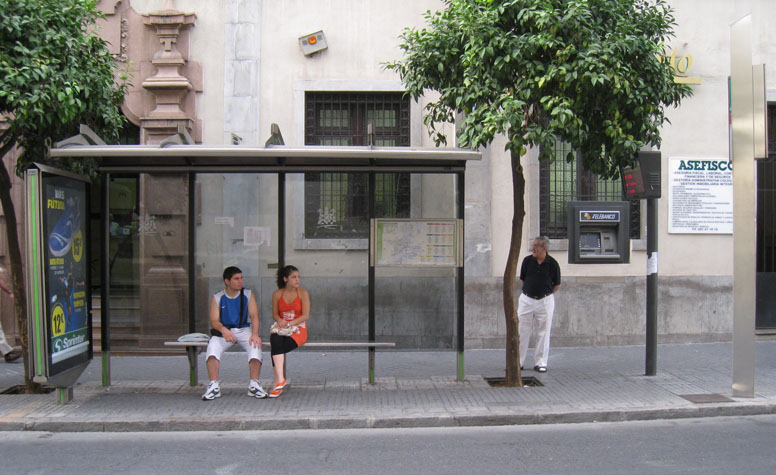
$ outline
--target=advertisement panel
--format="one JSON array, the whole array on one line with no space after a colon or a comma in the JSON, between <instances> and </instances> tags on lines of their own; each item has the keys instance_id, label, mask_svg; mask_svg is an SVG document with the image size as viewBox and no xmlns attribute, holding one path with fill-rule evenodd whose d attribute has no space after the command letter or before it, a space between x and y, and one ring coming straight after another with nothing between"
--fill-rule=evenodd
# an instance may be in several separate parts
<instances>
[{"instance_id":1,"label":"advertisement panel","mask_svg":"<svg viewBox=\"0 0 776 475\"><path fill-rule=\"evenodd\" d=\"M26 172L28 254L27 258L28 314L30 342L31 376L40 382L48 382L59 387L70 387L93 357L89 263L90 259L87 244L89 240L89 183L88 178L37 164Z\"/></svg>"},{"instance_id":2,"label":"advertisement panel","mask_svg":"<svg viewBox=\"0 0 776 475\"><path fill-rule=\"evenodd\" d=\"M48 338L51 374L73 366L91 357L90 332L88 314L89 290L86 284L88 261L85 250L87 239L88 217L86 183L61 176L43 174L43 214L45 278L46 313L49 329Z\"/></svg>"}]
</instances>

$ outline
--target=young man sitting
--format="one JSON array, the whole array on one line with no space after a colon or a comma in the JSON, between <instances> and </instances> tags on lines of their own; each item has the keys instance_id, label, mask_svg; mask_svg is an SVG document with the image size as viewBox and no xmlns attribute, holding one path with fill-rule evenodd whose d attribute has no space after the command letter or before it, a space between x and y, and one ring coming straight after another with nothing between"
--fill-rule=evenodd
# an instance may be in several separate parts
<instances>
[{"instance_id":1,"label":"young man sitting","mask_svg":"<svg viewBox=\"0 0 776 475\"><path fill-rule=\"evenodd\" d=\"M236 343L240 344L247 353L249 361L250 379L248 395L259 398L266 398L268 395L261 386L258 381L262 364L261 340L259 336L259 315L257 303L250 289L244 289L242 273L239 268L232 266L226 268L223 273L225 289L214 294L210 302L209 317L212 336L208 343L206 365L210 382L201 399L212 400L221 396L219 380L220 360L222 353Z\"/></svg>"}]
</instances>

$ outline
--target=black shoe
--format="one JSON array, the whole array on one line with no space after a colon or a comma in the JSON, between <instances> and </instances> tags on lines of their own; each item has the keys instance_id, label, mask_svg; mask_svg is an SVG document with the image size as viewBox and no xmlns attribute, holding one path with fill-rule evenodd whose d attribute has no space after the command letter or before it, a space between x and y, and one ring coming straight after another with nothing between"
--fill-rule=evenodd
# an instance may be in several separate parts
<instances>
[{"instance_id":1,"label":"black shoe","mask_svg":"<svg viewBox=\"0 0 776 475\"><path fill-rule=\"evenodd\" d=\"M547 372L547 368L548 367L544 366L537 365L533 367L534 371L541 373L545 373Z\"/></svg>"},{"instance_id":2,"label":"black shoe","mask_svg":"<svg viewBox=\"0 0 776 475\"><path fill-rule=\"evenodd\" d=\"M525 369L524 368L521 364L520 369L521 371Z\"/></svg>"},{"instance_id":3,"label":"black shoe","mask_svg":"<svg viewBox=\"0 0 776 475\"><path fill-rule=\"evenodd\" d=\"M22 355L21 351L16 350L12 350L4 355L4 359L6 363L10 363L15 361L20 358Z\"/></svg>"}]
</instances>

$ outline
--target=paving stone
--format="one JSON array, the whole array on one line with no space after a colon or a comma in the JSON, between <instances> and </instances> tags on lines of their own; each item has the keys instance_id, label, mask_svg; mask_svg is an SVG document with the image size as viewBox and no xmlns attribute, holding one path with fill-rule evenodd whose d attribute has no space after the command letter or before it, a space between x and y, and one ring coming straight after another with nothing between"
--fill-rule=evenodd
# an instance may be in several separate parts
<instances>
[{"instance_id":1,"label":"paving stone","mask_svg":"<svg viewBox=\"0 0 776 475\"><path fill-rule=\"evenodd\" d=\"M99 362L93 362L74 388L74 400L68 404L58 404L55 393L43 395L0 395L0 430L97 431L254 430L388 427L444 427L460 425L490 425L629 420L776 413L776 341L757 342L756 398L733 398L729 403L693 403L680 396L688 394L718 394L731 397L730 344L660 345L657 353L669 356L658 360L658 375L647 377L642 373L644 347L564 348L551 351L551 371L538 377L544 386L519 388L491 387L482 375L503 375L503 350L467 350L464 378L459 382L455 373L455 352L420 352L382 351L377 353L378 376L372 385L366 377L367 352L327 352L301 351L290 356L292 383L280 398L261 400L247 396L246 365L240 354L225 354L221 376L222 397L210 402L200 400L206 385L189 386L185 356L112 358L112 386L102 387ZM0 389L24 382L19 365L10 365L0 372ZM272 374L265 369L261 382L266 389L272 387ZM200 375L205 375L204 362L200 357ZM610 361L610 365L602 369L601 361Z\"/></svg>"}]
</instances>

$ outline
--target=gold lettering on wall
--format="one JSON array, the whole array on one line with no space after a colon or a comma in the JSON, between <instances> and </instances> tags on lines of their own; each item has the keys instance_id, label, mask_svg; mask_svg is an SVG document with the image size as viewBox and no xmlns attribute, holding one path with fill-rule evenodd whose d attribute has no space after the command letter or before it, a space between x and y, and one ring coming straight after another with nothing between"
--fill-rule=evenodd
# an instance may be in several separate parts
<instances>
[{"instance_id":1,"label":"gold lettering on wall","mask_svg":"<svg viewBox=\"0 0 776 475\"><path fill-rule=\"evenodd\" d=\"M692 55L677 55L676 48L672 48L670 55L664 55L664 60L669 62L670 65L674 72L674 80L676 83L697 85L701 84L701 77L692 77L687 74L691 68L693 63L693 59Z\"/></svg>"}]
</instances>

